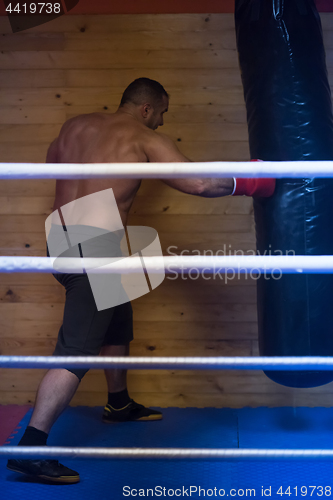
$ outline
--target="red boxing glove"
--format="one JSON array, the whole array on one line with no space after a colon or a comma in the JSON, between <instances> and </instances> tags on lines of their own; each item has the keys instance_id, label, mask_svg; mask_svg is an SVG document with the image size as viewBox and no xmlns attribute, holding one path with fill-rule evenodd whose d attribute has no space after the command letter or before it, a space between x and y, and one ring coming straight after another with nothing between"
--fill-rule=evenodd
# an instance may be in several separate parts
<instances>
[{"instance_id":1,"label":"red boxing glove","mask_svg":"<svg viewBox=\"0 0 333 500\"><path fill-rule=\"evenodd\" d=\"M275 190L276 180L273 178L234 178L234 190L232 196L244 195L248 196L259 197L268 197L272 196ZM250 160L253 161L263 161L261 160Z\"/></svg>"}]
</instances>

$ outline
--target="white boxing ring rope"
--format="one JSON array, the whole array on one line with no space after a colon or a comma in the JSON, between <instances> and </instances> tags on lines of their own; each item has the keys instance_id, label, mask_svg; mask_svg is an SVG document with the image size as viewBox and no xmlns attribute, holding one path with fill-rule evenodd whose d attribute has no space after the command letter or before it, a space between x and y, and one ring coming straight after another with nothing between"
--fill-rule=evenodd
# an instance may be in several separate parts
<instances>
[{"instance_id":1,"label":"white boxing ring rope","mask_svg":"<svg viewBox=\"0 0 333 500\"><path fill-rule=\"evenodd\" d=\"M244 449L218 449L172 448L104 448L100 447L96 448L90 447L81 448L77 447L32 447L24 446L20 447L4 446L0 448L0 456L16 456L20 458L39 457L46 458L55 457L82 458L137 459L168 459L215 460L244 460L248 459L252 460L281 459L285 460L292 459L312 459L333 460L333 450L329 449L255 449L248 448Z\"/></svg>"},{"instance_id":2,"label":"white boxing ring rope","mask_svg":"<svg viewBox=\"0 0 333 500\"><path fill-rule=\"evenodd\" d=\"M308 370L333 371L333 357L316 356L284 357L280 356L262 357L230 357L134 357L129 357L71 356L10 356L0 355L0 368L26 368L30 369L39 368L67 368L71 367L99 369L110 368L143 369L158 369L169 370L173 369L184 370L202 369L205 370L219 369L230 370L291 370Z\"/></svg>"},{"instance_id":3,"label":"white boxing ring rope","mask_svg":"<svg viewBox=\"0 0 333 500\"><path fill-rule=\"evenodd\" d=\"M261 177L282 178L333 177L333 161L304 161L300 162L231 162L171 163L69 164L23 164L0 163L0 179L48 179L129 178L156 178L221 177ZM306 370L333 370L333 357L188 357L166 358L116 357L110 358L86 357L0 356L0 368L54 368L72 366L95 368L106 368L117 367L136 369L237 369ZM77 458L144 459L188 459L211 460L254 459L333 459L333 449L296 450L292 449L239 449L117 448L26 447L1 446L0 456L31 457L55 457L60 456ZM208 273L220 271L245 273L258 271L293 273L333 273L333 256L267 256L205 256L145 257L145 265L148 271L153 273L170 272L177 270L204 270ZM62 272L82 273L83 264L86 269L92 266L89 272L131 273L142 269L141 258L131 257L123 259L91 259L57 258L57 263ZM6 257L0 257L0 272L25 272L56 273L53 265L55 258L41 257Z\"/></svg>"},{"instance_id":4,"label":"white boxing ring rope","mask_svg":"<svg viewBox=\"0 0 333 500\"><path fill-rule=\"evenodd\" d=\"M0 179L77 179L100 178L137 178L141 179L152 178L158 179L175 178L190 178L196 177L205 178L212 177L216 178L247 177L286 178L333 177L333 161L292 161L280 162L266 161L264 162L205 162L163 163L130 163L62 164L47 163L47 169L43 163L0 163Z\"/></svg>"},{"instance_id":5,"label":"white boxing ring rope","mask_svg":"<svg viewBox=\"0 0 333 500\"><path fill-rule=\"evenodd\" d=\"M220 272L236 272L243 274L248 272L257 273L261 271L273 273L317 273L328 274L333 273L333 255L321 256L310 255L306 256L299 255L277 256L270 255L262 256L246 256L168 256L164 257L144 256L145 267L149 273L156 273L182 271L204 271L210 274ZM22 273L58 273L52 265L57 260L57 269L61 268L61 272L68 272L82 274L84 269L95 274L104 273L127 274L142 271L142 261L140 257L114 258L86 258L22 257L0 256L0 273L9 273L13 272Z\"/></svg>"}]
</instances>

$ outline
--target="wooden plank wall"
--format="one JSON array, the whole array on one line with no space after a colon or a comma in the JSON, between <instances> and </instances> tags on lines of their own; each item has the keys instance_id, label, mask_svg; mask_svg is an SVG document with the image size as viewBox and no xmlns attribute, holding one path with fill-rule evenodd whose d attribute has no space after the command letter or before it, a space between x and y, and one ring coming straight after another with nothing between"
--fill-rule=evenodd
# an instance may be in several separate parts
<instances>
[{"instance_id":1,"label":"wooden plank wall","mask_svg":"<svg viewBox=\"0 0 333 500\"><path fill-rule=\"evenodd\" d=\"M6 18L0 18L0 161L5 162L44 162L48 145L66 119L77 114L96 111L115 112L122 90L136 77L147 76L161 81L171 95L170 110L166 117L164 130L192 160L245 160L249 158L243 98L235 44L232 14L183 15L65 16L29 31L12 35ZM133 302L136 335L130 352L134 355L170 356L185 355L233 355L248 356L258 354L257 339L255 282L249 279L236 279L226 282L223 276L211 280L168 277L157 290ZM203 199L182 194L156 181L144 181L132 208L129 225L150 225L158 230L165 255L187 251L210 252L248 251L255 248L252 204L249 198ZM128 374L131 396L146 404L161 406L305 406L331 406L331 386L305 390L284 388L268 380L261 372L173 371L139 371ZM0 281L0 311L1 317L0 354L16 355L48 355L52 353L63 312L64 291L52 276L32 274L2 274ZM0 255L45 255L44 221L53 204L55 181L10 180L0 182ZM37 370L0 370L0 404L32 402L42 373ZM72 404L104 404L106 387L101 372L93 371L87 374ZM332 83L333 49L333 14L322 14L330 78Z\"/></svg>"}]
</instances>

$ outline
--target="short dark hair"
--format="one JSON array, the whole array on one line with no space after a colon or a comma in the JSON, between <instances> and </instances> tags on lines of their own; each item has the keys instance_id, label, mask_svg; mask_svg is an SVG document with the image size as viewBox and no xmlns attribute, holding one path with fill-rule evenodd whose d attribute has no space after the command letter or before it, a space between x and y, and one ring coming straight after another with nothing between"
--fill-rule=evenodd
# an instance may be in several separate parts
<instances>
[{"instance_id":1,"label":"short dark hair","mask_svg":"<svg viewBox=\"0 0 333 500\"><path fill-rule=\"evenodd\" d=\"M169 96L163 86L158 82L154 80L147 78L142 77L135 80L126 88L121 99L120 106L122 106L127 103L131 103L137 105L148 103L152 104L153 107L160 104L164 96L168 98Z\"/></svg>"}]
</instances>

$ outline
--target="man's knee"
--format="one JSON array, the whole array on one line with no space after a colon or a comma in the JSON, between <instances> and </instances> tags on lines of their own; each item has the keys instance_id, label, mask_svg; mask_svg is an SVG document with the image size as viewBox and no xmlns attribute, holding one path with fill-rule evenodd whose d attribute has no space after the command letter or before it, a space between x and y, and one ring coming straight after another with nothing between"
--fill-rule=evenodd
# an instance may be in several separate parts
<instances>
[{"instance_id":1,"label":"man's knee","mask_svg":"<svg viewBox=\"0 0 333 500\"><path fill-rule=\"evenodd\" d=\"M98 355L98 353L92 353L94 354L89 353L79 352L67 349L59 344L59 342L58 342L52 356L66 357L69 356L74 357L81 356ZM82 368L74 366L72 367L64 367L67 371L74 374L78 378L80 383L84 376L89 370L89 368Z\"/></svg>"}]
</instances>

